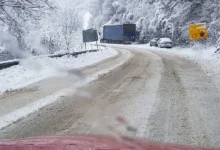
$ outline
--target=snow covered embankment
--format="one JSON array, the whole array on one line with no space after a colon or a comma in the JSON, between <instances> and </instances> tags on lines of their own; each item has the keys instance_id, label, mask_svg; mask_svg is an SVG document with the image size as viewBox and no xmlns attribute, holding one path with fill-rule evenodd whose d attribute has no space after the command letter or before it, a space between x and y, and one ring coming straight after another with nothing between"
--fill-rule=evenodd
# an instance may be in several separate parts
<instances>
[{"instance_id":1,"label":"snow covered embankment","mask_svg":"<svg viewBox=\"0 0 220 150\"><path fill-rule=\"evenodd\" d=\"M66 56L59 58L32 58L21 60L20 65L15 66L2 70L0 70L0 93L1 93L8 90L12 90L23 87L51 76L63 76L67 74L67 73L70 69L74 69L86 66L93 64L105 59L113 56L117 54L118 53L114 50L110 49L103 49L99 51L94 53L88 53L77 56L78 57L70 56L71 57Z\"/></svg>"}]
</instances>

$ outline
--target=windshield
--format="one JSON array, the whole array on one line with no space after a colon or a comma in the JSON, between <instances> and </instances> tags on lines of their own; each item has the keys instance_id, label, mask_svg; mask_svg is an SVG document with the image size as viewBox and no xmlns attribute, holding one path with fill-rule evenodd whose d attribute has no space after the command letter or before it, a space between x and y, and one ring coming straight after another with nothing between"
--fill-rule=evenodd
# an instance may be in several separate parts
<instances>
[{"instance_id":1,"label":"windshield","mask_svg":"<svg viewBox=\"0 0 220 150\"><path fill-rule=\"evenodd\" d=\"M178 144L187 146L210 147L220 148L220 103L219 50L220 16L219 12L220 2L207 0L115 0L0 0L0 142L6 139L17 139L33 137L41 138L59 136L72 136L81 135L86 137L91 136L103 135L115 138L120 142L125 140L121 137L137 138L164 143ZM139 144L133 142L134 149L138 149Z\"/></svg>"}]
</instances>

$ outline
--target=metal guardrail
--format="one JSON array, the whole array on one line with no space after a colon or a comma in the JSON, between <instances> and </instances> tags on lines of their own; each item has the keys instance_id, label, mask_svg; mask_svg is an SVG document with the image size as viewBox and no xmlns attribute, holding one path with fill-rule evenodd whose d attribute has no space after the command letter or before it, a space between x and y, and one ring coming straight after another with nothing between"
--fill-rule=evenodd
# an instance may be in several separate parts
<instances>
[{"instance_id":1,"label":"metal guardrail","mask_svg":"<svg viewBox=\"0 0 220 150\"><path fill-rule=\"evenodd\" d=\"M12 66L18 65L19 64L19 60L14 60L16 61L11 61L1 62L0 65L0 70L11 67Z\"/></svg>"},{"instance_id":2,"label":"metal guardrail","mask_svg":"<svg viewBox=\"0 0 220 150\"><path fill-rule=\"evenodd\" d=\"M96 52L99 50L90 50L86 51L83 51L71 53L61 54L57 54L45 56L45 57L56 58L62 57L67 55L76 56L82 54L84 54L88 52ZM19 64L21 62L18 60L13 60L15 61L10 61L0 62L0 70L8 68Z\"/></svg>"}]
</instances>

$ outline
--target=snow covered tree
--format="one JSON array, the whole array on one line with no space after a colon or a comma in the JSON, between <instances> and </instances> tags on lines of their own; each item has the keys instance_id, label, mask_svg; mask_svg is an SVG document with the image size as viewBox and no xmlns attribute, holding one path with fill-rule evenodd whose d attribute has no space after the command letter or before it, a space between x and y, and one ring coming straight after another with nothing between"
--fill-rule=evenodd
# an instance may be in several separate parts
<instances>
[{"instance_id":1,"label":"snow covered tree","mask_svg":"<svg viewBox=\"0 0 220 150\"><path fill-rule=\"evenodd\" d=\"M60 22L61 26L62 35L63 35L66 47L66 49L69 53L70 49L70 48L73 38L74 40L74 35L75 37L77 36L76 33L81 27L82 29L82 18L80 18L79 14L74 10L67 10L62 13L61 14Z\"/></svg>"},{"instance_id":2,"label":"snow covered tree","mask_svg":"<svg viewBox=\"0 0 220 150\"><path fill-rule=\"evenodd\" d=\"M0 21L2 21L8 27L8 31L14 36L15 36L19 44L19 47L24 48L26 47L24 39L24 35L27 30L28 32L28 29L27 22L36 21L40 20L41 16L45 13L46 10L54 8L51 5L48 0L1 0L0 3Z\"/></svg>"}]
</instances>

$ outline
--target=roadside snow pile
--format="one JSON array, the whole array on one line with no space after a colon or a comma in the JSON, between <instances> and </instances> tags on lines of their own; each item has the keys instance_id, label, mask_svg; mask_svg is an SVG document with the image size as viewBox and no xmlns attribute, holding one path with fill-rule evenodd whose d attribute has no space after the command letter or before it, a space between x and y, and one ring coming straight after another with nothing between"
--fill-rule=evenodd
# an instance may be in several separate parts
<instances>
[{"instance_id":1,"label":"roadside snow pile","mask_svg":"<svg viewBox=\"0 0 220 150\"><path fill-rule=\"evenodd\" d=\"M210 48L205 50L200 54L197 54L197 56L194 56L196 62L197 61L198 63L207 75L211 77L215 84L218 89L220 89L220 55L214 53L216 49L214 48Z\"/></svg>"},{"instance_id":2,"label":"roadside snow pile","mask_svg":"<svg viewBox=\"0 0 220 150\"><path fill-rule=\"evenodd\" d=\"M72 69L78 68L90 65L105 59L113 56L117 54L118 53L114 50L109 49L105 49L97 52L83 54L76 57L71 56L69 57L65 56L60 58L32 58L21 60L20 65L15 66L2 70L0 70L0 93L1 93L7 90L11 90L23 87L51 76L63 76L67 75L69 70Z\"/></svg>"}]
</instances>

